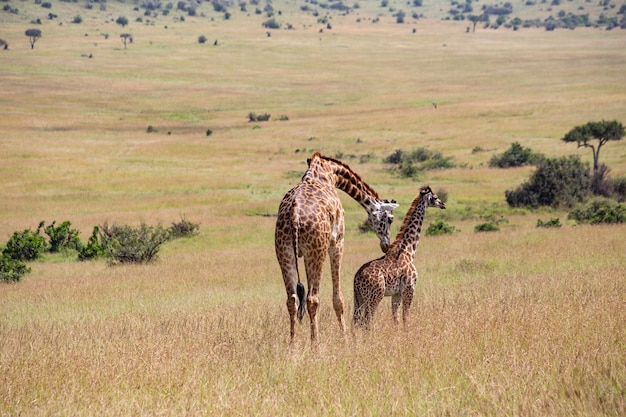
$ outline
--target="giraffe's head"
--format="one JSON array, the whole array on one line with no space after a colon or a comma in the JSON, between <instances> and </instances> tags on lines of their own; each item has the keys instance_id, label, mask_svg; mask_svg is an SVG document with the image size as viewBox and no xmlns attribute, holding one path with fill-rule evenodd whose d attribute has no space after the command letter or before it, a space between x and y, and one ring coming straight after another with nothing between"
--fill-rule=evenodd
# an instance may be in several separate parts
<instances>
[{"instance_id":1,"label":"giraffe's head","mask_svg":"<svg viewBox=\"0 0 626 417\"><path fill-rule=\"evenodd\" d=\"M446 209L445 203L433 192L429 186L425 186L420 189L420 195L426 199L426 207L436 207L442 209Z\"/></svg>"},{"instance_id":2,"label":"giraffe's head","mask_svg":"<svg viewBox=\"0 0 626 417\"><path fill-rule=\"evenodd\" d=\"M390 227L394 218L392 211L399 206L393 199L390 203L388 200L379 201L381 200L375 200L370 210L368 210L368 222L379 238L381 250L385 253L388 251L390 244Z\"/></svg>"}]
</instances>

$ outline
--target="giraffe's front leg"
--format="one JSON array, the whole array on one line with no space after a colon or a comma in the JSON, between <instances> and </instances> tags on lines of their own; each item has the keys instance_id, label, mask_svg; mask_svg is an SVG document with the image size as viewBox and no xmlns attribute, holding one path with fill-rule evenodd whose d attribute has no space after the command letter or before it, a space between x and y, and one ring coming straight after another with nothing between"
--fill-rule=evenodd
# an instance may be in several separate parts
<instances>
[{"instance_id":1,"label":"giraffe's front leg","mask_svg":"<svg viewBox=\"0 0 626 417\"><path fill-rule=\"evenodd\" d=\"M417 272L415 269L409 277L407 284L402 293L402 303L403 323L405 326L408 324L410 313L410 309L412 302L414 294L414 290L417 279Z\"/></svg>"},{"instance_id":2,"label":"giraffe's front leg","mask_svg":"<svg viewBox=\"0 0 626 417\"><path fill-rule=\"evenodd\" d=\"M414 288L415 287L411 286L406 288L402 295L402 313L403 323L405 326L408 324L410 313L410 309L413 298L414 292Z\"/></svg>"}]
</instances>

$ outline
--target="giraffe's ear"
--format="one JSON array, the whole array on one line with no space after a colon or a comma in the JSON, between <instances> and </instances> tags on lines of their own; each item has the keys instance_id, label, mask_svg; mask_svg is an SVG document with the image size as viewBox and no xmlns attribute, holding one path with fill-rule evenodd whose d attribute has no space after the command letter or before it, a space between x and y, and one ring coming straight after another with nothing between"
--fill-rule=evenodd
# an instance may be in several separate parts
<instances>
[{"instance_id":1,"label":"giraffe's ear","mask_svg":"<svg viewBox=\"0 0 626 417\"><path fill-rule=\"evenodd\" d=\"M392 211L398 207L399 207L399 204L395 203L394 203L385 202L381 203L381 210Z\"/></svg>"}]
</instances>

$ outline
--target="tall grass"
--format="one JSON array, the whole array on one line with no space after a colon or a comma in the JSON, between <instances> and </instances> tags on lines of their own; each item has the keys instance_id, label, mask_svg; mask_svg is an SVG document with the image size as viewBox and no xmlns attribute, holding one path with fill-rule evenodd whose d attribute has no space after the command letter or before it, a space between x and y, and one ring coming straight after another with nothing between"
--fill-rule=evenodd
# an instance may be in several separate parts
<instances>
[{"instance_id":1,"label":"tall grass","mask_svg":"<svg viewBox=\"0 0 626 417\"><path fill-rule=\"evenodd\" d=\"M393 326L388 301L382 303L371 332L341 337L331 305L330 287L322 285L321 344L316 351L310 351L308 325L299 326L295 347L288 347L288 318L284 303L284 293L270 248L247 251L244 258L239 250L165 255L157 265L109 267L89 262L83 269L67 263L35 265L32 276L17 285L4 286L0 332L1 408L5 414L119 415L123 414L248 415L389 415L442 414L523 415L622 415L626 409L624 390L626 362L623 298L626 289L623 227L586 226L534 233L510 231L494 235L441 236L423 239L416 261L421 274L409 327ZM363 243L354 240L344 265L343 290L351 307L351 277L361 262Z\"/></svg>"}]
</instances>

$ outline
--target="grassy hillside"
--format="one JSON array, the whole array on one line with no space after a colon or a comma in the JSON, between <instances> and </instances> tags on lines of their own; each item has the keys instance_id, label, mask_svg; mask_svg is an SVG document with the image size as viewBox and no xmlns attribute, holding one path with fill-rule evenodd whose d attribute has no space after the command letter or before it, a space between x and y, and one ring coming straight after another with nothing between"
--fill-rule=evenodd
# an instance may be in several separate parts
<instances>
[{"instance_id":1,"label":"grassy hillside","mask_svg":"<svg viewBox=\"0 0 626 417\"><path fill-rule=\"evenodd\" d=\"M167 224L183 216L200 224L200 235L166 244L156 264L111 267L102 262L77 263L71 256L47 255L18 284L0 285L0 415L489 415L614 416L626 414L626 319L623 306L626 289L625 226L574 226L559 210L510 210L503 194L526 180L533 168L489 169L488 160L516 141L550 157L576 154L591 162L591 152L559 140L570 128L598 119L626 121L625 31L593 28L466 31L467 22L442 20L444 15L399 25L389 11L380 16L378 3L361 3L359 11L332 14L330 27L292 1L274 18L294 29L268 30L261 25L269 16L236 11L227 20L203 2L195 17L179 12L149 17L132 5L110 1L104 9L54 1L50 10L30 2L5 2L21 11L0 13L0 36L10 47L0 52L0 242L5 242L13 231L36 227L39 221L70 220L86 240L93 226L105 222ZM299 325L296 346L290 351L284 290L273 249L273 216L284 193L298 181L313 150L343 159L384 197L400 201L393 234L422 183L448 191L447 211L428 211L426 224L441 217L461 231L450 236L423 236L415 260L420 274L411 324L405 329L392 326L388 299L383 302L371 334L341 337L331 306L329 276L322 283L319 352L310 351L308 324ZM349 317L353 275L361 264L380 255L376 238L357 229L367 216L357 204L343 194L347 226L342 282ZM426 172L416 179L399 178L382 160L397 149L410 150L422 146L453 158L457 168ZM600 157L614 175L626 175L626 140L607 144ZM474 233L474 226L490 217L504 220L498 233ZM536 220L558 217L564 225L561 229L536 229ZM39 27L43 35L31 51L24 30ZM250 112L272 114L268 122L249 122ZM123 48L121 33L132 33L134 41ZM123 14L131 21L125 28L114 23ZM78 13L82 23L70 23Z\"/></svg>"}]
</instances>

